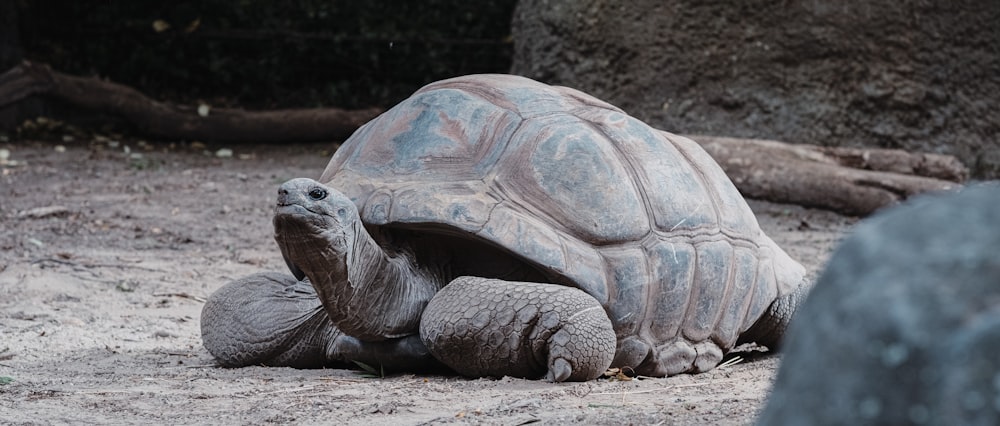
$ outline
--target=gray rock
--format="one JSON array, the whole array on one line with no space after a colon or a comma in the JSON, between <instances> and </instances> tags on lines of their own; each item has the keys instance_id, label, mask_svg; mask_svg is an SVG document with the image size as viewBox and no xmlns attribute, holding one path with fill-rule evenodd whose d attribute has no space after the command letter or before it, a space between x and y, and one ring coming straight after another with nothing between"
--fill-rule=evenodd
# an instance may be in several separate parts
<instances>
[{"instance_id":1,"label":"gray rock","mask_svg":"<svg viewBox=\"0 0 1000 426\"><path fill-rule=\"evenodd\" d=\"M772 139L826 145L888 147L955 155L972 167L974 177L1000 177L1000 121L992 118L1000 108L1000 56L995 47L1000 37L1000 1L984 0L902 2L891 0L832 2L798 0L786 1L703 2L676 0L641 0L626 2L587 0L521 0L514 13L512 31L515 47L512 72L550 83L574 87L610 101L653 126L679 133Z\"/></svg>"},{"instance_id":2,"label":"gray rock","mask_svg":"<svg viewBox=\"0 0 1000 426\"><path fill-rule=\"evenodd\" d=\"M945 195L926 196L880 214L858 226L840 247L791 322L782 363L769 401L759 420L761 425L880 424L1000 424L1000 204L1000 185L981 185Z\"/></svg>"}]
</instances>

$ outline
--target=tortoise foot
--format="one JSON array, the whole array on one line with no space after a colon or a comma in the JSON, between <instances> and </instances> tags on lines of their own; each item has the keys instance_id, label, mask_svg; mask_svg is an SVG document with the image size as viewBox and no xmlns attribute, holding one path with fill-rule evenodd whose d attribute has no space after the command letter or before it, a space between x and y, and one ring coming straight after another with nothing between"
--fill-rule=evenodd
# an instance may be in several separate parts
<instances>
[{"instance_id":1,"label":"tortoise foot","mask_svg":"<svg viewBox=\"0 0 1000 426\"><path fill-rule=\"evenodd\" d=\"M636 369L637 374L657 377L670 376L685 373L701 373L712 369L722 360L723 352L721 348L713 342L709 341L695 343L691 343L682 338L678 338L670 342L657 346ZM649 348L648 344L641 342L644 347ZM627 347L624 343L630 339L623 342L623 348ZM633 341L632 346L638 346ZM637 338L630 338L637 342Z\"/></svg>"}]
</instances>

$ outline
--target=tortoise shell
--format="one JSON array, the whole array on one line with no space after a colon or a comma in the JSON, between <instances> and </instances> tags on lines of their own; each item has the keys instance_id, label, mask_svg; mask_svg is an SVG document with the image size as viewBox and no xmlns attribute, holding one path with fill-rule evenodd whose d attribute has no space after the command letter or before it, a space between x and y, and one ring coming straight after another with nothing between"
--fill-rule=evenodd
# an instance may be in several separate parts
<instances>
[{"instance_id":1,"label":"tortoise shell","mask_svg":"<svg viewBox=\"0 0 1000 426\"><path fill-rule=\"evenodd\" d=\"M791 292L801 283L805 270L762 232L748 205L717 163L692 140L654 129L613 106L574 89L547 85L525 78L506 75L474 75L432 83L358 130L337 151L319 180L343 192L355 202L366 226L381 226L449 233L498 247L535 266L553 282L580 288L601 302L612 320L619 340L635 335L655 346L679 342L712 342L725 352L761 315L775 298Z\"/></svg>"}]
</instances>

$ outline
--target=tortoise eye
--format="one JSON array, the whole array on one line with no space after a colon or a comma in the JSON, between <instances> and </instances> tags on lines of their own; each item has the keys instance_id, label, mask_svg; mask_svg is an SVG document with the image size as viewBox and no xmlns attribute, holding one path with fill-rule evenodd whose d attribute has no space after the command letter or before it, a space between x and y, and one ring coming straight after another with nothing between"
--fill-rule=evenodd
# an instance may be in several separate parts
<instances>
[{"instance_id":1,"label":"tortoise eye","mask_svg":"<svg viewBox=\"0 0 1000 426\"><path fill-rule=\"evenodd\" d=\"M320 188L314 188L308 193L309 197L315 200L323 200L328 195L326 191Z\"/></svg>"}]
</instances>

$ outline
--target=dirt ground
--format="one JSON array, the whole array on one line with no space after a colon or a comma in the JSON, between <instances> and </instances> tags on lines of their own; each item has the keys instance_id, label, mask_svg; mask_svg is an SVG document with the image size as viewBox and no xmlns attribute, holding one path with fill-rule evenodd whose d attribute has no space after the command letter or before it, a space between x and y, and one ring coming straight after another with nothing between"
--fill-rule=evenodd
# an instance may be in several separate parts
<instances>
[{"instance_id":1,"label":"dirt ground","mask_svg":"<svg viewBox=\"0 0 1000 426\"><path fill-rule=\"evenodd\" d=\"M745 361L698 375L625 381L609 380L559 384L510 378L473 380L452 376L396 375L369 379L351 370L303 370L257 367L237 369L218 368L200 342L199 320L204 298L227 281L243 275L266 270L286 269L271 235L271 212L277 185L291 177L318 177L334 147L325 144L231 146L231 155L217 150L228 147L181 144L120 143L103 140L65 143L1 143L0 159L0 424L129 423L216 424L294 423L317 424L528 424L749 424L762 406L779 359L754 352L739 353ZM827 212L752 201L765 232L814 272L855 220Z\"/></svg>"}]
</instances>

